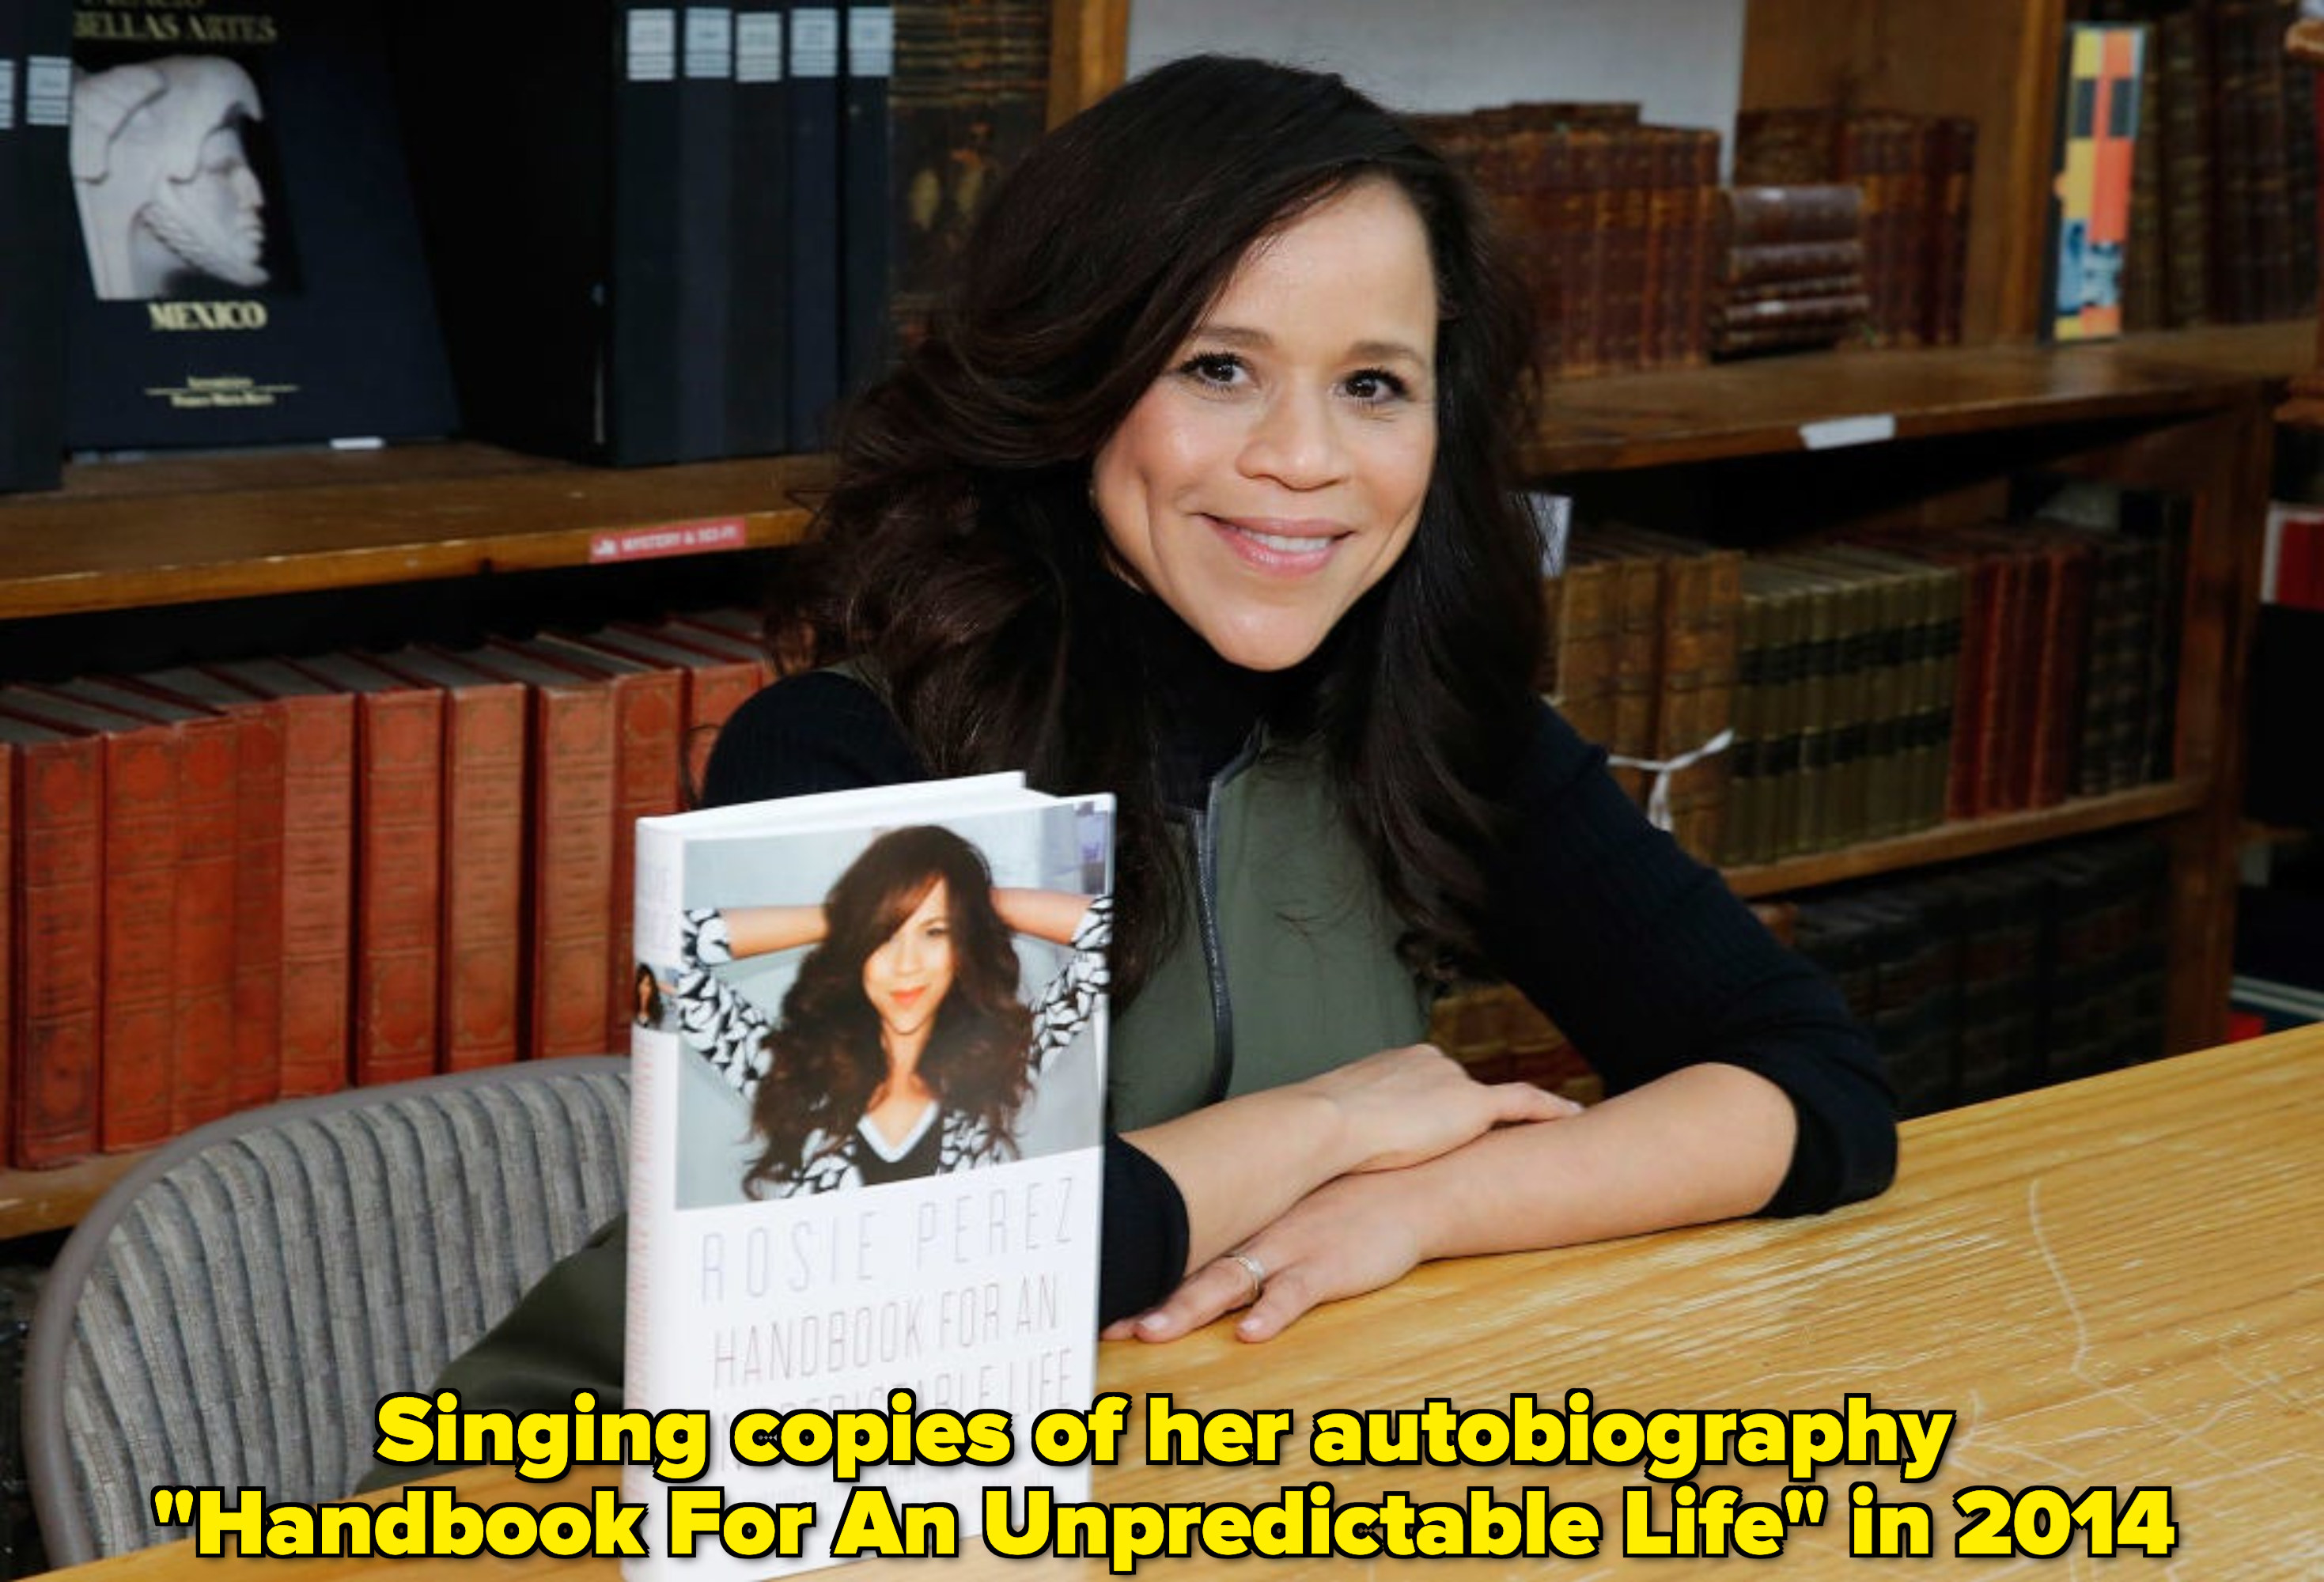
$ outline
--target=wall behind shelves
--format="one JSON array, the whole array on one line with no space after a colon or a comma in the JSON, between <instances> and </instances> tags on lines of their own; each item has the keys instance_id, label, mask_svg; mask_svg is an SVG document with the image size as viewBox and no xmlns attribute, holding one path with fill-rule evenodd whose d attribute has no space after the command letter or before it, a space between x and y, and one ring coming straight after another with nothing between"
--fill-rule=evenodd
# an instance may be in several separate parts
<instances>
[{"instance_id":1,"label":"wall behind shelves","mask_svg":"<svg viewBox=\"0 0 2324 1582\"><path fill-rule=\"evenodd\" d=\"M1128 67L1134 73L1169 59L1206 51L1254 54L1334 70L1397 109L1434 112L1520 100L1637 99L1648 118L1664 124L1714 128L1730 143L1741 79L1746 0L1441 0L1426 5L1391 0L1130 0Z\"/></svg>"}]
</instances>

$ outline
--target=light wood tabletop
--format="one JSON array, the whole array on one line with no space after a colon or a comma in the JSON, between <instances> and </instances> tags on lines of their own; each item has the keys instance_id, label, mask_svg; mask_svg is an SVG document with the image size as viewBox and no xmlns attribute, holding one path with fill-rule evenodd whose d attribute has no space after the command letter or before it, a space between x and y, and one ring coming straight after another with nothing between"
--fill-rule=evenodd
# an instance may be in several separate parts
<instances>
[{"instance_id":1,"label":"light wood tabletop","mask_svg":"<svg viewBox=\"0 0 2324 1582\"><path fill-rule=\"evenodd\" d=\"M1802 1484L1775 1466L1705 1465L1692 1481L1781 1506L1786 1489L1823 1491L1823 1520L1786 1530L1785 1574L1840 1577L1930 1572L1932 1561L1850 1557L1851 1487L1864 1484L1882 1506L1926 1505L1937 1570L2051 1577L2324 1578L2324 1035L2321 1027L2213 1050L1908 1124L1899 1184L1884 1198L1819 1219L1728 1224L1580 1249L1434 1265L1384 1292L1314 1313L1275 1343L1245 1346L1221 1327L1173 1346L1109 1345L1101 1357L1102 1387L1204 1410L1289 1408L1297 1414L1278 1467L1122 1466L1097 1472L1095 1497L1110 1503L1271 1502L1286 1488L1329 1480L1340 1503L1377 1502L1388 1490L1453 1502L1474 1485L1515 1501L1529 1486L1600 1512L1605 1540L1596 1558L1466 1562L1457 1574L1596 1576L1644 1564L1685 1577L1751 1566L1743 1559L1639 1561L1621 1552L1640 1529L1668 1534L1676 1520L1669 1485L1651 1496L1651 1522L1625 1522L1625 1489L1652 1483L1638 1465L1318 1467L1307 1452L1314 1414L1325 1409L1508 1408L1517 1393L1554 1408L1584 1388L1596 1412L1843 1411L1851 1393L1880 1410L1957 1412L1934 1476L1909 1484L1895 1465L1827 1467ZM2136 1488L2167 1489L2173 1550L2150 1559L2131 1522L2121 1554L2098 1561L2080 1530L2057 1559L1957 1559L1958 1495L1982 1485L2006 1492L2000 1534L2058 1531L2043 1521L2108 1487L2121 1529ZM200 1561L172 1545L69 1573L92 1582L195 1576L226 1582L281 1578L612 1578L613 1561ZM1140 1576L1240 1568L1269 1577L1354 1575L1366 1561L1330 1559L1141 1562ZM1102 1575L1096 1562L997 1560L981 1554L939 1564L946 1576ZM847 1576L931 1575L928 1561L875 1560ZM512 1478L463 1478L469 1499L514 1498ZM583 1476L527 1498L569 1497L595 1479ZM1124 1443L1143 1445L1142 1409Z\"/></svg>"}]
</instances>

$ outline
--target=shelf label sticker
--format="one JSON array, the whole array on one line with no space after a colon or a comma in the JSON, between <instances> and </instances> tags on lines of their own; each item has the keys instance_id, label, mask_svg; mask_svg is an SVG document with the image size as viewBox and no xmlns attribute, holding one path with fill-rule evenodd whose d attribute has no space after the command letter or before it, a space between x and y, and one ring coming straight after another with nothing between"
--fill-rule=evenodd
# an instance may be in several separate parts
<instances>
[{"instance_id":1,"label":"shelf label sticker","mask_svg":"<svg viewBox=\"0 0 2324 1582\"><path fill-rule=\"evenodd\" d=\"M588 558L591 565L743 548L748 547L744 522L741 518L673 524L592 535Z\"/></svg>"},{"instance_id":2,"label":"shelf label sticker","mask_svg":"<svg viewBox=\"0 0 2324 1582\"><path fill-rule=\"evenodd\" d=\"M1823 420L1800 425L1799 432L1803 446L1810 450L1821 450L1890 441L1896 437L1896 422L1893 414L1876 414Z\"/></svg>"}]
</instances>

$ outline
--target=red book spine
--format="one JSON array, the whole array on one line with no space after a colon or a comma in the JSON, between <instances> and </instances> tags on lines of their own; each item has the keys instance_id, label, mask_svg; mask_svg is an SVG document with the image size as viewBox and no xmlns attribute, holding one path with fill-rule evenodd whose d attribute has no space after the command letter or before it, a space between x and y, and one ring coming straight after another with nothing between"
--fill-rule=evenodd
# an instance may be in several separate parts
<instances>
[{"instance_id":1,"label":"red book spine","mask_svg":"<svg viewBox=\"0 0 2324 1582\"><path fill-rule=\"evenodd\" d=\"M99 1137L103 1151L115 1152L152 1145L170 1136L172 1118L175 921L179 830L180 741L173 733L159 728L128 729L104 735L105 861Z\"/></svg>"},{"instance_id":2,"label":"red book spine","mask_svg":"<svg viewBox=\"0 0 2324 1582\"><path fill-rule=\"evenodd\" d=\"M1945 799L1945 818L1951 820L1973 819L1979 813L1983 767L1991 734L1995 649L1995 621L1999 566L1998 557L1979 556L1965 566L1962 633L1957 671L1951 755Z\"/></svg>"},{"instance_id":3,"label":"red book spine","mask_svg":"<svg viewBox=\"0 0 2324 1582\"><path fill-rule=\"evenodd\" d=\"M441 694L415 687L358 695L359 748L356 957L354 1079L358 1085L403 1081L432 1073L436 1062L442 781Z\"/></svg>"},{"instance_id":4,"label":"red book spine","mask_svg":"<svg viewBox=\"0 0 2324 1582\"><path fill-rule=\"evenodd\" d=\"M682 759L683 681L675 671L653 670L620 675L613 678L618 752L610 881L609 962L626 964L632 957L635 892L636 823L640 818L665 816L681 810L680 777ZM598 1053L625 1048L633 1013L632 988L626 970L608 972L607 1017Z\"/></svg>"},{"instance_id":5,"label":"red book spine","mask_svg":"<svg viewBox=\"0 0 2324 1582\"><path fill-rule=\"evenodd\" d=\"M102 742L95 737L78 737L17 748L14 794L14 959L17 968L11 1022L6 1026L13 1101L8 1152L16 1166L37 1169L67 1164L94 1152L98 1144L101 982L99 943L103 939L104 798Z\"/></svg>"},{"instance_id":6,"label":"red book spine","mask_svg":"<svg viewBox=\"0 0 2324 1582\"><path fill-rule=\"evenodd\" d=\"M1981 768L1979 815L2023 808L2035 695L2029 664L2039 647L2034 637L2040 619L2039 566L2032 556L2004 552L1994 621L1987 743Z\"/></svg>"},{"instance_id":7,"label":"red book spine","mask_svg":"<svg viewBox=\"0 0 2324 1582\"><path fill-rule=\"evenodd\" d=\"M281 1093L281 1064L280 1043L284 913L284 719L281 704L268 703L235 707L233 717L237 728L237 791L235 912L234 1064L228 1090L231 1107L240 1109L272 1102Z\"/></svg>"},{"instance_id":8,"label":"red book spine","mask_svg":"<svg viewBox=\"0 0 2324 1582\"><path fill-rule=\"evenodd\" d=\"M350 695L309 695L280 699L285 720L283 796L281 1091L285 1098L337 1091L347 1082L354 850L354 713Z\"/></svg>"},{"instance_id":9,"label":"red book spine","mask_svg":"<svg viewBox=\"0 0 2324 1582\"><path fill-rule=\"evenodd\" d=\"M524 688L515 683L493 683L446 690L443 920L440 1007L444 1070L456 1071L512 1062L519 1055L525 832L526 722Z\"/></svg>"},{"instance_id":10,"label":"red book spine","mask_svg":"<svg viewBox=\"0 0 2324 1582\"><path fill-rule=\"evenodd\" d=\"M176 1078L172 1090L171 1132L181 1132L228 1113L234 1103L235 938L239 731L234 721L222 716L183 722L172 728L180 737L179 833L176 915L174 1053Z\"/></svg>"},{"instance_id":11,"label":"red book spine","mask_svg":"<svg viewBox=\"0 0 2324 1582\"><path fill-rule=\"evenodd\" d=\"M604 1053L606 986L613 961L609 926L613 880L613 823L616 782L614 713L610 687L577 682L570 687L535 687L534 825L532 878L534 957L529 1002L527 1052L531 1058Z\"/></svg>"}]
</instances>

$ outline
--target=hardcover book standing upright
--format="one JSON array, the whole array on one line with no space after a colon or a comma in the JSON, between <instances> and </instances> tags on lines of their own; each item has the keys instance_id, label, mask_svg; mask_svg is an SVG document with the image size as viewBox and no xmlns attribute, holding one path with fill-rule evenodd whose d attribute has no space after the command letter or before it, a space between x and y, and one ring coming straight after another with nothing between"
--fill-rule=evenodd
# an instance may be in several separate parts
<instances>
[{"instance_id":1,"label":"hardcover book standing upright","mask_svg":"<svg viewBox=\"0 0 2324 1582\"><path fill-rule=\"evenodd\" d=\"M792 1550L737 1556L706 1536L689 1558L667 1542L623 1568L628 1577L752 1578L826 1562L853 1499L952 1504L974 1531L987 1488L1056 1487L1062 1499L1084 1497L1087 1471L1043 1466L1026 1447L1039 1412L1093 1401L1112 802L1105 796L1061 801L1028 791L1014 775L791 799L640 822L638 840L627 1406L708 1412L715 1451L693 1485L675 1488L632 1467L624 1498L649 1505L648 1530L669 1532L664 1513L687 1488L723 1491L723 1503L813 1504L816 1517ZM914 1436L915 1453L845 1479L781 1429L781 1415L807 1409L891 1423L949 1416L970 1430ZM992 1413L1007 1413L1012 1455L969 1450L996 1439ZM733 1441L767 1445L763 1467L742 1462Z\"/></svg>"},{"instance_id":2,"label":"hardcover book standing upright","mask_svg":"<svg viewBox=\"0 0 2324 1582\"><path fill-rule=\"evenodd\" d=\"M2073 23L2067 27L2046 271L2049 308L2045 323L2050 337L2061 341L2114 336L2122 331L2124 267L2129 241L2131 190L2141 114L2139 87L2146 31L2144 27Z\"/></svg>"},{"instance_id":3,"label":"hardcover book standing upright","mask_svg":"<svg viewBox=\"0 0 2324 1582\"><path fill-rule=\"evenodd\" d=\"M64 162L70 100L70 0L10 0L0 7L0 221L8 243L0 252L0 491L56 487L65 446L61 395L65 374L64 306L73 272L66 246L73 226Z\"/></svg>"},{"instance_id":4,"label":"hardcover book standing upright","mask_svg":"<svg viewBox=\"0 0 2324 1582\"><path fill-rule=\"evenodd\" d=\"M254 0L228 10L189 6L180 0L79 0L75 14L69 159L81 280L69 328L68 441L76 447L110 448L446 434L455 426L452 397L404 171L375 6L343 0Z\"/></svg>"}]
</instances>

